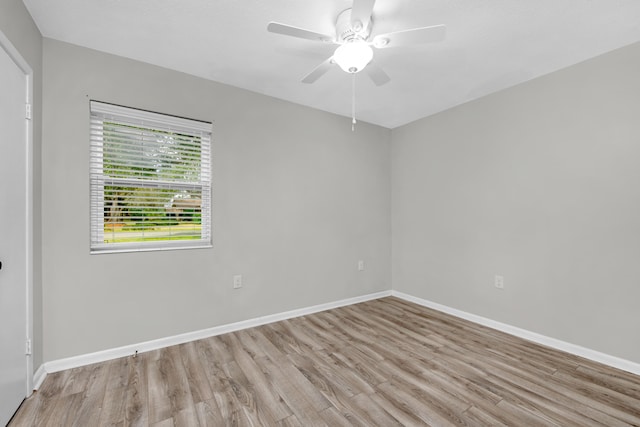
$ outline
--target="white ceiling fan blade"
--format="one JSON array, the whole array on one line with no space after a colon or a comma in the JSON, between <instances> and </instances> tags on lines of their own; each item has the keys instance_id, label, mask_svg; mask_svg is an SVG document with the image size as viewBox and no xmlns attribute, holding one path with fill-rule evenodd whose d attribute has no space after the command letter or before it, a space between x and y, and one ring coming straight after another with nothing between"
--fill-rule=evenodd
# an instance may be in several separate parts
<instances>
[{"instance_id":1,"label":"white ceiling fan blade","mask_svg":"<svg viewBox=\"0 0 640 427\"><path fill-rule=\"evenodd\" d=\"M412 29L384 34L378 35L373 39L373 46L377 48L383 48L403 46L443 41L446 35L446 25L436 25L432 26Z\"/></svg>"},{"instance_id":2,"label":"white ceiling fan blade","mask_svg":"<svg viewBox=\"0 0 640 427\"><path fill-rule=\"evenodd\" d=\"M302 79L302 82L309 84L313 83L327 72L328 72L333 65L332 61L333 57L330 57L319 65Z\"/></svg>"},{"instance_id":3,"label":"white ceiling fan blade","mask_svg":"<svg viewBox=\"0 0 640 427\"><path fill-rule=\"evenodd\" d=\"M352 28L356 31L366 28L370 21L375 2L375 0L354 0L351 13L351 24Z\"/></svg>"},{"instance_id":4,"label":"white ceiling fan blade","mask_svg":"<svg viewBox=\"0 0 640 427\"><path fill-rule=\"evenodd\" d=\"M379 67L371 63L370 62L364 70L372 81L373 81L376 86L381 86L389 82L390 78L386 72L385 72Z\"/></svg>"},{"instance_id":5,"label":"white ceiling fan blade","mask_svg":"<svg viewBox=\"0 0 640 427\"><path fill-rule=\"evenodd\" d=\"M304 29L288 25L275 22L270 22L267 27L267 31L274 33L291 36L299 38L330 43L334 43L334 37Z\"/></svg>"}]
</instances>

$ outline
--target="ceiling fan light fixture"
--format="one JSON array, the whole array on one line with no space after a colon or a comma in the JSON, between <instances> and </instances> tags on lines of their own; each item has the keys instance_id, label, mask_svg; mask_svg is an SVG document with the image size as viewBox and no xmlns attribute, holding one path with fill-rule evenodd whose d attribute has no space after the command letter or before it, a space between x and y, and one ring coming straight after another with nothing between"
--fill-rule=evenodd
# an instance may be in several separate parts
<instances>
[{"instance_id":1,"label":"ceiling fan light fixture","mask_svg":"<svg viewBox=\"0 0 640 427\"><path fill-rule=\"evenodd\" d=\"M333 61L341 67L346 73L356 73L365 68L368 63L373 59L373 52L370 46L362 40L353 40L339 46L336 50L333 56Z\"/></svg>"}]
</instances>

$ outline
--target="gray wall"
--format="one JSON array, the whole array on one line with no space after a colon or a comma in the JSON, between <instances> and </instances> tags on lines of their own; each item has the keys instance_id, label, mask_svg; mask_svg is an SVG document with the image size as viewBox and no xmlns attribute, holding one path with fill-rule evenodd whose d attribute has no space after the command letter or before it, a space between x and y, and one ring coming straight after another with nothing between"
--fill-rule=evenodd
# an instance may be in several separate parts
<instances>
[{"instance_id":1,"label":"gray wall","mask_svg":"<svg viewBox=\"0 0 640 427\"><path fill-rule=\"evenodd\" d=\"M41 252L41 203L41 148L42 104L42 38L38 29L21 0L1 0L0 5L0 30L10 41L33 70L33 94L34 98L33 113L33 153L34 163L32 179L33 183L33 254L34 258L33 281L33 304L34 308L33 319L33 365L35 370L43 363L42 341L43 343L42 322Z\"/></svg>"},{"instance_id":2,"label":"gray wall","mask_svg":"<svg viewBox=\"0 0 640 427\"><path fill-rule=\"evenodd\" d=\"M45 39L43 182L43 265L45 361L68 357L384 290L390 288L390 131L361 122L353 134L348 119L131 60ZM89 255L89 103L92 99L213 122L213 249ZM243 274L244 288L232 290L232 275ZM366 271L357 272L357 260L365 259Z\"/></svg>"},{"instance_id":3,"label":"gray wall","mask_svg":"<svg viewBox=\"0 0 640 427\"><path fill-rule=\"evenodd\" d=\"M640 100L640 44L636 44L394 130L392 134L392 279L396 290L640 363L640 309ZM493 287L493 274L505 275L504 291Z\"/></svg>"}]
</instances>

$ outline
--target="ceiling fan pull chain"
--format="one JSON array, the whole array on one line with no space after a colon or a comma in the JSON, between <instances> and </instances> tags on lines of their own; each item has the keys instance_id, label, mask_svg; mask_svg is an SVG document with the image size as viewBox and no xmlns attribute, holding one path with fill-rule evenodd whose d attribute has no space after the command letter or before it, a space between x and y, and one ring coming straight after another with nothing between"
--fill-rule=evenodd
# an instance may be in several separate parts
<instances>
[{"instance_id":1,"label":"ceiling fan pull chain","mask_svg":"<svg viewBox=\"0 0 640 427\"><path fill-rule=\"evenodd\" d=\"M355 116L355 83L356 75L354 72L352 75L352 132L356 131L355 130L356 119Z\"/></svg>"}]
</instances>

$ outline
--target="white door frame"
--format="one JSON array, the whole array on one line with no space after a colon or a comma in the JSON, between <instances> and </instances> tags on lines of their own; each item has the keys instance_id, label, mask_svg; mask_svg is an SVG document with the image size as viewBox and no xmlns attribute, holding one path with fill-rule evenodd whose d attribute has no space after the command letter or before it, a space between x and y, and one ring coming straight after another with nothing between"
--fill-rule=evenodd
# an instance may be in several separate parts
<instances>
[{"instance_id":1,"label":"white door frame","mask_svg":"<svg viewBox=\"0 0 640 427\"><path fill-rule=\"evenodd\" d=\"M29 342L33 343L33 127L32 119L25 119L26 133L25 163L27 192L25 209L26 217L25 244L26 250L26 298L27 304L26 311L27 315L25 337ZM25 118L26 116L26 104L33 107L33 70L0 29L0 48L4 49L17 66L24 72L26 81L25 106ZM25 368L26 372L25 397L30 396L33 390L33 354L25 355ZM33 344L31 349L33 352Z\"/></svg>"}]
</instances>

